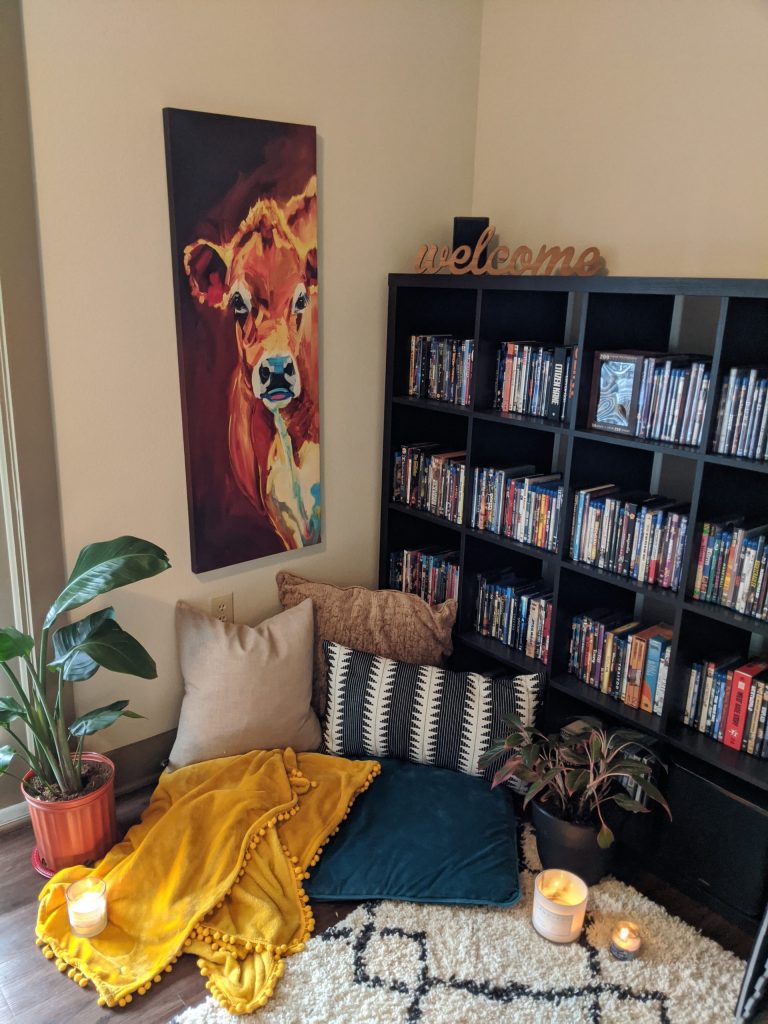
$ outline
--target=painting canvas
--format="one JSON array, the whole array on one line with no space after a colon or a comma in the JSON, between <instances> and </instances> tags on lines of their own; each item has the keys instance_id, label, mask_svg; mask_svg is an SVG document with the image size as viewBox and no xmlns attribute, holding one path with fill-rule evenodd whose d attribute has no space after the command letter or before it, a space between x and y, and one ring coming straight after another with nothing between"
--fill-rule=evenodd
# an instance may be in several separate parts
<instances>
[{"instance_id":1,"label":"painting canvas","mask_svg":"<svg viewBox=\"0 0 768 1024\"><path fill-rule=\"evenodd\" d=\"M164 115L181 393L193 571L200 572L318 543L321 535L319 417L316 133L314 127L166 108Z\"/></svg>"}]
</instances>

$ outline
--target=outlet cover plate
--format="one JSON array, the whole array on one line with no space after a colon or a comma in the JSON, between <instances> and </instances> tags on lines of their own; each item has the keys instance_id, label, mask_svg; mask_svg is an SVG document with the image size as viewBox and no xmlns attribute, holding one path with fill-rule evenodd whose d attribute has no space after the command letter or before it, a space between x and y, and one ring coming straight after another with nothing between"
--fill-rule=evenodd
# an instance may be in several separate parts
<instances>
[{"instance_id":1,"label":"outlet cover plate","mask_svg":"<svg viewBox=\"0 0 768 1024\"><path fill-rule=\"evenodd\" d=\"M210 614L216 618L223 622L234 623L233 600L233 593L215 596L210 599Z\"/></svg>"}]
</instances>

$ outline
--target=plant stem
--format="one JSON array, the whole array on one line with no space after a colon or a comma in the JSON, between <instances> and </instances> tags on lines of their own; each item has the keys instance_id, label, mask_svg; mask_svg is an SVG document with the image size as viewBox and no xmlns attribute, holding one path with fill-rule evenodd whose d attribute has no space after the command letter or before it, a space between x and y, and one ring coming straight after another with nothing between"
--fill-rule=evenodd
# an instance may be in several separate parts
<instances>
[{"instance_id":1,"label":"plant stem","mask_svg":"<svg viewBox=\"0 0 768 1024\"><path fill-rule=\"evenodd\" d=\"M47 648L48 630L43 629L42 633L39 659L40 675L28 657L25 659L31 674L38 701L48 725L57 762L54 770L57 782L64 793L71 794L77 793L81 787L73 768L62 720L60 715L54 719L48 706L44 683L45 677L45 652Z\"/></svg>"},{"instance_id":2,"label":"plant stem","mask_svg":"<svg viewBox=\"0 0 768 1024\"><path fill-rule=\"evenodd\" d=\"M14 733L10 726L5 726L6 730L21 749L21 755L27 762L30 768L41 778L45 780L45 774L42 770L39 762L29 749L22 739ZM11 773L5 772L6 775Z\"/></svg>"},{"instance_id":3,"label":"plant stem","mask_svg":"<svg viewBox=\"0 0 768 1024\"><path fill-rule=\"evenodd\" d=\"M29 722L34 738L36 751L41 777L49 783L56 782L61 783L56 758L51 756L50 749L56 750L55 741L41 712L37 702L30 701L19 681L7 663L1 663L3 668L28 716Z\"/></svg>"}]
</instances>

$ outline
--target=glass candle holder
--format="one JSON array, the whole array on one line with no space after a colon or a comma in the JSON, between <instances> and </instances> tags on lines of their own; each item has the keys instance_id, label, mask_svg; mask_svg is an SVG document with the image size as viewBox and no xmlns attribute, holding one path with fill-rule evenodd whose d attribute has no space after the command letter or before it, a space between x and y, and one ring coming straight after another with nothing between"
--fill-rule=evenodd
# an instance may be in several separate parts
<instances>
[{"instance_id":1,"label":"glass candle holder","mask_svg":"<svg viewBox=\"0 0 768 1024\"><path fill-rule=\"evenodd\" d=\"M547 869L537 875L535 883L532 922L534 929L541 935L551 941L559 943L569 943L578 939L583 926L587 902L588 888L585 882L575 874L559 869Z\"/></svg>"},{"instance_id":2,"label":"glass candle holder","mask_svg":"<svg viewBox=\"0 0 768 1024\"><path fill-rule=\"evenodd\" d=\"M70 884L66 890L66 896L69 922L72 933L81 937L93 937L102 932L107 925L107 912L106 883L100 878L85 878Z\"/></svg>"},{"instance_id":3,"label":"glass candle holder","mask_svg":"<svg viewBox=\"0 0 768 1024\"><path fill-rule=\"evenodd\" d=\"M629 921L619 921L611 935L610 952L615 959L625 961L635 959L639 954L641 943L640 933L637 925Z\"/></svg>"}]
</instances>

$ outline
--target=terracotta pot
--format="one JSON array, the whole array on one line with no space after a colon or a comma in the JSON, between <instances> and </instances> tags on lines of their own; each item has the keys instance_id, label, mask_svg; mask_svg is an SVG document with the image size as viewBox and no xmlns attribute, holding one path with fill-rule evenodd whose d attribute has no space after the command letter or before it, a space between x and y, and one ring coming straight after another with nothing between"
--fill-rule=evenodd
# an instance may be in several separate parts
<instances>
[{"instance_id":1,"label":"terracotta pot","mask_svg":"<svg viewBox=\"0 0 768 1024\"><path fill-rule=\"evenodd\" d=\"M114 788L115 768L110 759L99 753L87 752L82 755L84 761L96 762L107 765L111 770L110 778L99 788L82 796L66 801L45 801L29 794L22 783L21 791L28 806L38 850L45 866L54 871L79 864L85 864L100 859L117 841ZM24 775L24 782L33 777L35 773L31 770Z\"/></svg>"},{"instance_id":2,"label":"terracotta pot","mask_svg":"<svg viewBox=\"0 0 768 1024\"><path fill-rule=\"evenodd\" d=\"M598 826L576 824L564 821L553 814L534 798L532 805L537 847L543 867L564 869L578 875L588 885L595 884L610 871L613 849L601 849L597 843Z\"/></svg>"}]
</instances>

